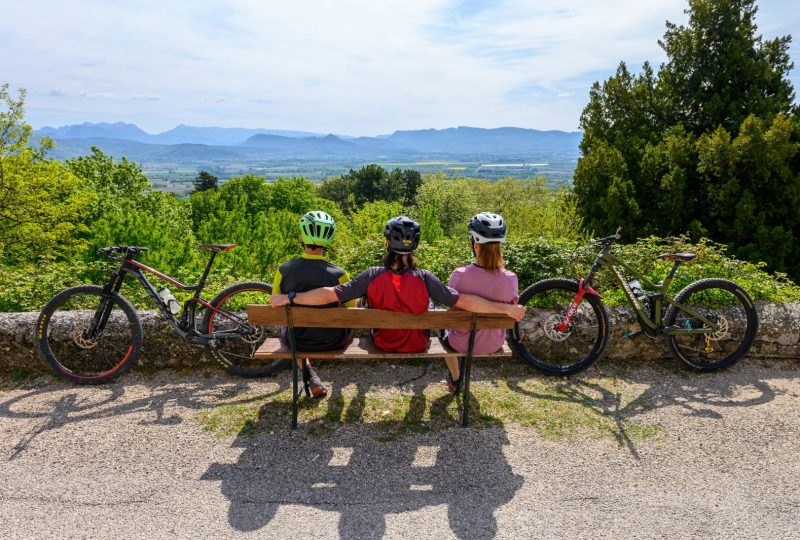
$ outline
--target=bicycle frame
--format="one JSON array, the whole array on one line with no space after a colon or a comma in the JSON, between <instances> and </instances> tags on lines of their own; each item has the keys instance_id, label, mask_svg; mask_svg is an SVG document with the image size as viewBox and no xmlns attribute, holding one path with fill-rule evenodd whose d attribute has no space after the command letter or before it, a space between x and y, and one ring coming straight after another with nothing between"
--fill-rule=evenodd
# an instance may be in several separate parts
<instances>
[{"instance_id":1,"label":"bicycle frame","mask_svg":"<svg viewBox=\"0 0 800 540\"><path fill-rule=\"evenodd\" d=\"M187 285L172 277L133 259L133 254L126 254L119 269L113 272L109 281L105 284L103 292L103 302L96 312L92 326L88 333L90 337L96 332L102 332L110 314L112 305L109 301L112 292L118 293L127 274L135 277L176 333L188 341L196 343L207 344L215 340L229 338L230 334L218 333L208 334L196 331L197 306L211 310L239 324L247 324L247 320L224 309L215 308L206 300L202 298L201 294L217 253L213 251L198 284L194 285ZM192 298L185 302L179 318L171 313L167 305L160 297L155 288L148 279L144 272L152 274L183 290L194 292Z\"/></svg>"},{"instance_id":2,"label":"bicycle frame","mask_svg":"<svg viewBox=\"0 0 800 540\"><path fill-rule=\"evenodd\" d=\"M667 293L681 261L675 261L666 278L660 283L654 283L638 270L610 252L610 245L602 247L587 276L583 281L588 292L594 292L591 288L593 276L604 266L610 267L614 277L622 289L628 301L632 306L642 327L645 332L652 335L705 334L716 332L718 328L717 324L688 307L674 300ZM687 328L675 326L663 327L663 308L666 303L674 306L691 317L704 323L704 328ZM652 318L645 310L640 301L633 292L627 280L618 267L622 268L629 274L636 278L645 288L657 291L649 296L654 303L653 314Z\"/></svg>"}]
</instances>

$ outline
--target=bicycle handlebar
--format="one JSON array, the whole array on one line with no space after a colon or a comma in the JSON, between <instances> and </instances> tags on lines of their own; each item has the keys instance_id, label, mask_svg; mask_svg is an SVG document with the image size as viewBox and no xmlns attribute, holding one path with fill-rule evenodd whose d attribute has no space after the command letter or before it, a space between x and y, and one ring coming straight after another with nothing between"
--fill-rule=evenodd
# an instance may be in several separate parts
<instances>
[{"instance_id":1,"label":"bicycle handlebar","mask_svg":"<svg viewBox=\"0 0 800 540\"><path fill-rule=\"evenodd\" d=\"M125 255L129 254L134 255L147 251L147 247L135 246L107 246L97 250L96 254L109 256L113 253L119 253Z\"/></svg>"},{"instance_id":2,"label":"bicycle handlebar","mask_svg":"<svg viewBox=\"0 0 800 540\"><path fill-rule=\"evenodd\" d=\"M592 243L594 244L606 246L610 246L621 239L620 233L622 229L621 227L618 227L614 235L612 235L598 239L597 239Z\"/></svg>"}]
</instances>

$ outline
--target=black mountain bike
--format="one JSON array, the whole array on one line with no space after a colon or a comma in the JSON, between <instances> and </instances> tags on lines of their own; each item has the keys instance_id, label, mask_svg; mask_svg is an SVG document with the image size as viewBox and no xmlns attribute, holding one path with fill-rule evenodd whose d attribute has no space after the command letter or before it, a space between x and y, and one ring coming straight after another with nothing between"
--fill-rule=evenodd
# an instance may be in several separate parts
<instances>
[{"instance_id":1,"label":"black mountain bike","mask_svg":"<svg viewBox=\"0 0 800 540\"><path fill-rule=\"evenodd\" d=\"M618 229L617 234L595 241L601 249L587 276L577 281L562 279L545 279L530 286L520 295L520 304L526 305L526 316L509 334L509 342L519 356L545 373L566 375L577 372L588 367L602 356L608 343L610 332L608 316L600 294L592 288L593 277L603 266L610 269L636 315L641 330L634 333L626 332L625 338L631 339L643 334L653 338L662 337L674 356L696 370L711 371L731 366L745 356L753 344L758 328L758 316L752 300L744 289L732 281L721 279L702 279L690 284L673 297L667 293L679 265L695 258L695 253L668 253L660 255L674 264L662 283L655 283L611 252L612 247L620 238ZM619 268L634 276L627 279Z\"/></svg>"},{"instance_id":2,"label":"black mountain bike","mask_svg":"<svg viewBox=\"0 0 800 540\"><path fill-rule=\"evenodd\" d=\"M44 307L37 321L36 338L40 355L59 376L80 384L99 384L115 379L135 363L142 347L143 333L141 321L132 303L119 293L126 276L130 275L136 278L175 333L190 343L204 345L217 363L230 373L245 377L260 377L270 375L284 366L279 362L268 364L253 358L253 354L267 336L267 329L250 325L244 312L247 304L267 304L271 293L271 285L260 282L242 282L225 289L209 302L200 296L216 255L235 248L231 245L203 245L198 248L210 250L209 261L197 285L187 285L136 260L148 248L131 246L116 246L101 248L97 253L122 262L104 285L83 285L70 288L55 295ZM146 271L181 289L195 294L181 307L166 286L157 291L145 276Z\"/></svg>"}]
</instances>

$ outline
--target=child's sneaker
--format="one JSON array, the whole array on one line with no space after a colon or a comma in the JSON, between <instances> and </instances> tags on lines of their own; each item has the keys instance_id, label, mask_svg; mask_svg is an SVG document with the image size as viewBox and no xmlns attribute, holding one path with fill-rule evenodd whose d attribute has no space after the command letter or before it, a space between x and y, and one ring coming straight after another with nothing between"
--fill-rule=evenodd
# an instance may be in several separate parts
<instances>
[{"instance_id":1,"label":"child's sneaker","mask_svg":"<svg viewBox=\"0 0 800 540\"><path fill-rule=\"evenodd\" d=\"M328 388L324 386L313 367L309 366L305 366L303 372L304 379L306 382L310 390L312 398L319 399L327 397L328 393Z\"/></svg>"},{"instance_id":2,"label":"child's sneaker","mask_svg":"<svg viewBox=\"0 0 800 540\"><path fill-rule=\"evenodd\" d=\"M449 392L455 394L459 394L461 391L461 382L460 378L454 381L450 372L448 371L446 378L446 380Z\"/></svg>"}]
</instances>

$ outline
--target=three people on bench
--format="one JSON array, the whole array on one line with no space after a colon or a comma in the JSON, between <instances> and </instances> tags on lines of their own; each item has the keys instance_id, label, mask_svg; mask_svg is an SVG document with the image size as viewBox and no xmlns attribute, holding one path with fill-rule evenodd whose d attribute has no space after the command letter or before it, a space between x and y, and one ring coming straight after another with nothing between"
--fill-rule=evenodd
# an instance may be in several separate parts
<instances>
[{"instance_id":1,"label":"three people on bench","mask_svg":"<svg viewBox=\"0 0 800 540\"><path fill-rule=\"evenodd\" d=\"M363 296L367 298L368 306L372 308L411 313L422 313L428 310L430 298L448 307L480 313L500 313L520 321L525 315L524 307L516 304L517 295L506 294L510 286L510 277L505 274L498 275L501 283L495 296L499 301L487 300L482 289L479 295L468 292L460 292L456 288L445 285L429 271L420 269L413 254L420 241L420 225L406 216L398 216L387 221L384 231L387 249L383 267L375 267L367 269L351 280L344 283L332 284L309 290L289 290L282 284L272 290L283 294L273 294L270 301L273 306L282 306L288 303L307 306L336 305L345 304ZM422 352L428 347L429 339L424 330L402 329L381 329L374 332L373 339L376 347L388 352ZM454 366L449 366L448 387L455 392L459 387L458 365L453 361ZM476 279L471 272L465 281L462 276L456 278L457 286L462 280L468 288L474 286ZM454 347L460 345L460 335L451 331L449 335ZM505 228L500 217L500 226L494 221L496 227L502 226L502 238L505 239ZM488 346L490 341L481 335L482 347ZM477 255L483 247L479 247L474 249ZM495 351L503 346L501 341ZM464 275L468 267L456 271L462 270Z\"/></svg>"}]
</instances>

